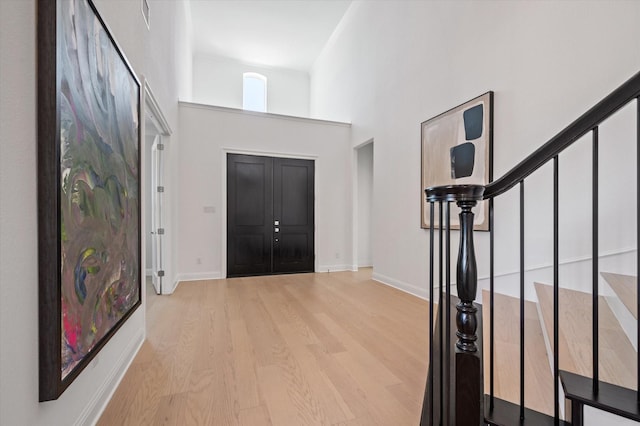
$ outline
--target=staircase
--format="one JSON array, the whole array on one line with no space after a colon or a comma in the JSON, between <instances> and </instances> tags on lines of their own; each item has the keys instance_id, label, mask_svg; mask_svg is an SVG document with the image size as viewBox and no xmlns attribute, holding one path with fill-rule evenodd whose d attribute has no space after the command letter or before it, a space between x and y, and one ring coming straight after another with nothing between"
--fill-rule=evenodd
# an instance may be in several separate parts
<instances>
[{"instance_id":1,"label":"staircase","mask_svg":"<svg viewBox=\"0 0 640 426\"><path fill-rule=\"evenodd\" d=\"M637 320L637 293L636 289L637 281L637 277L626 275L612 273L606 272L600 273L613 290L619 299L624 305L633 318Z\"/></svg>"},{"instance_id":2,"label":"staircase","mask_svg":"<svg viewBox=\"0 0 640 426\"><path fill-rule=\"evenodd\" d=\"M549 337L553 334L553 286L534 282L538 302L525 301L525 387L525 406L535 411L553 417L553 402L548 396L553 394L553 376L552 361L548 355L553 353ZM635 337L626 334L616 317L631 313L635 299L637 278L632 276L604 272L600 274L615 292L615 296L620 303L612 305L629 311L615 315L604 296L600 296L599 330L601 338L599 379L603 382L631 389L637 388L636 353L630 339ZM593 367L591 358L592 346L591 331L591 294L570 289L559 288L560 302L560 369L576 375L590 376ZM515 405L519 404L519 373L517 361L519 354L519 299L501 294L494 294L494 315L500 331L495 340L495 363L500 366L495 373L495 397ZM489 310L483 310L484 335L488 336ZM485 290L482 294L483 306L489 306L489 292ZM485 376L489 370L488 359L484 359ZM485 394L489 394L489 383L485 382Z\"/></svg>"},{"instance_id":3,"label":"staircase","mask_svg":"<svg viewBox=\"0 0 640 426\"><path fill-rule=\"evenodd\" d=\"M519 371L518 367L520 331L518 321L513 320L519 318L519 299L495 293L494 307L495 321L499 326L500 332L494 341L495 355L495 363L501 367L495 371L495 388L494 393L496 397L514 404L519 404ZM547 396L553 393L553 376L546 350L545 339L536 303L529 301L525 301L525 346L529 348L525 358L525 405L534 410L549 415L553 415L553 403ZM489 335L489 310L483 310L484 337ZM489 291L482 291L483 306L489 306ZM484 360L484 373L488 376L489 368L489 357ZM490 393L489 382L485 381L485 395Z\"/></svg>"},{"instance_id":4,"label":"staircase","mask_svg":"<svg viewBox=\"0 0 640 426\"><path fill-rule=\"evenodd\" d=\"M499 179L487 185L456 185L427 188L425 192L429 208L429 271L430 327L433 331L429 354L429 369L420 425L595 425L622 424L626 421L640 422L639 355L637 350L640 333L637 321L639 279L614 269L601 270L600 237L610 222L617 205L605 205L602 200L609 200L600 175L600 130L613 115L627 106L634 108L635 130L631 138L636 159L635 170L620 171L635 185L633 192L617 188L617 192L636 199L635 221L626 228L636 236L632 268L627 265L620 269L639 271L640 260L637 247L640 235L640 74L638 73ZM552 278L547 282L526 282L525 257L527 242L525 235L525 180L545 166L553 175L553 183L548 192L554 196L549 211L553 218L551 229L541 229L553 243ZM494 200L509 192L520 203L503 214L519 215L519 284L519 297L506 296L495 291L495 229L501 223L494 223ZM575 227L572 217L560 216L560 185L561 155L574 144L590 147L591 159L584 167L591 171L591 182L581 182L572 195L587 193L591 205L586 213L572 206L577 221L590 224L583 232L590 238L586 244L581 231L560 233L560 227ZM477 300L478 274L474 244L473 209L481 199L489 202L489 285ZM566 248L568 239L574 238L574 246L591 246L588 273L561 274L560 241ZM450 209L461 212L457 262L453 266L450 253L455 250L451 242ZM587 275L588 287L571 287ZM533 298L528 287L535 289Z\"/></svg>"},{"instance_id":5,"label":"staircase","mask_svg":"<svg viewBox=\"0 0 640 426\"><path fill-rule=\"evenodd\" d=\"M590 376L593 369L592 356L591 358L593 343L592 338L591 295L583 292L560 288L560 325L559 329L560 355L560 370L584 376ZM599 361L599 375L601 381L632 389L637 387L637 372L636 359L637 355L623 329L603 296L599 296L599 330L600 342ZM535 286L548 336L553 334L553 286L536 283ZM551 346L550 352L554 351Z\"/></svg>"}]
</instances>

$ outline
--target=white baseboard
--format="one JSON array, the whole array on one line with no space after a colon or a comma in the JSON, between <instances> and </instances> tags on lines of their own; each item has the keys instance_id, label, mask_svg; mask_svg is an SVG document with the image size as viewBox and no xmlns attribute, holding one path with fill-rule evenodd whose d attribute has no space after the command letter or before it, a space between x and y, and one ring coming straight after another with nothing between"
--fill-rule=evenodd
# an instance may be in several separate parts
<instances>
[{"instance_id":1,"label":"white baseboard","mask_svg":"<svg viewBox=\"0 0 640 426\"><path fill-rule=\"evenodd\" d=\"M372 273L372 279L381 283L397 289L425 300L428 299L428 288L420 288L416 286L385 276L375 272Z\"/></svg>"},{"instance_id":2,"label":"white baseboard","mask_svg":"<svg viewBox=\"0 0 640 426\"><path fill-rule=\"evenodd\" d=\"M315 271L318 273L334 272L345 271L352 271L357 270L357 266L353 265L319 265L317 270ZM353 268L355 267L356 269Z\"/></svg>"},{"instance_id":3,"label":"white baseboard","mask_svg":"<svg viewBox=\"0 0 640 426\"><path fill-rule=\"evenodd\" d=\"M145 329L140 329L133 339L129 343L112 369L107 377L94 396L84 409L74 424L78 426L85 425L95 425L99 419L131 364L141 347L144 341L145 333Z\"/></svg>"},{"instance_id":4,"label":"white baseboard","mask_svg":"<svg viewBox=\"0 0 640 426\"><path fill-rule=\"evenodd\" d=\"M212 280L223 279L222 275L220 271L215 271L211 272L191 273L181 273L177 274L175 282L190 281L208 280Z\"/></svg>"},{"instance_id":5,"label":"white baseboard","mask_svg":"<svg viewBox=\"0 0 640 426\"><path fill-rule=\"evenodd\" d=\"M220 271L213 271L215 272L193 273L180 273L176 275L176 279L173 283L173 287L169 292L169 289L163 289L163 294L172 294L177 288L180 283L185 282L193 281L212 280L224 279Z\"/></svg>"}]
</instances>

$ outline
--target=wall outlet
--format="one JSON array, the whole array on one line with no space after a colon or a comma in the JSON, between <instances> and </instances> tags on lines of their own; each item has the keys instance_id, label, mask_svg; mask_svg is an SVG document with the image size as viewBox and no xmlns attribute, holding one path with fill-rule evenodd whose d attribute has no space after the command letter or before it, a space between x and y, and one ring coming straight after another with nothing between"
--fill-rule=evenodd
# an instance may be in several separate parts
<instances>
[{"instance_id":1,"label":"wall outlet","mask_svg":"<svg viewBox=\"0 0 640 426\"><path fill-rule=\"evenodd\" d=\"M212 214L216 212L215 206L204 206L203 208L203 212L206 213Z\"/></svg>"},{"instance_id":2,"label":"wall outlet","mask_svg":"<svg viewBox=\"0 0 640 426\"><path fill-rule=\"evenodd\" d=\"M338 259L340 259L340 253L338 252L335 253L335 258Z\"/></svg>"},{"instance_id":3,"label":"wall outlet","mask_svg":"<svg viewBox=\"0 0 640 426\"><path fill-rule=\"evenodd\" d=\"M196 257L196 263L197 265L201 265L202 264L202 260L199 256L197 259Z\"/></svg>"}]
</instances>

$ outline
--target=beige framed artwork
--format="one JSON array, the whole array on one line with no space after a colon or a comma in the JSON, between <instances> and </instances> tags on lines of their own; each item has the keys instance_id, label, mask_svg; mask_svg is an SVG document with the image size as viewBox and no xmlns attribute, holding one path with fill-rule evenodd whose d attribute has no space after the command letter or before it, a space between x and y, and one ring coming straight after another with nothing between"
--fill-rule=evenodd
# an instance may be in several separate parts
<instances>
[{"instance_id":1,"label":"beige framed artwork","mask_svg":"<svg viewBox=\"0 0 640 426\"><path fill-rule=\"evenodd\" d=\"M429 207L425 197L424 189L437 186L472 184L477 185L485 185L492 181L493 110L493 91L484 94L423 122L421 126L421 228L429 228ZM480 201L474 209L474 230L489 231L488 201ZM452 205L450 220L451 229L459 229L458 209ZM437 213L434 226L439 226Z\"/></svg>"}]
</instances>

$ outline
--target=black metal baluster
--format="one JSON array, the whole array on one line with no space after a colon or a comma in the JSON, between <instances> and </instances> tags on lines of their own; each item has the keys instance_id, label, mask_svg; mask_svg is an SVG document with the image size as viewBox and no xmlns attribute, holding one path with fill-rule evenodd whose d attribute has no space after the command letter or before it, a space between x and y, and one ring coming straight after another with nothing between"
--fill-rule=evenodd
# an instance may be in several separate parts
<instances>
[{"instance_id":1,"label":"black metal baluster","mask_svg":"<svg viewBox=\"0 0 640 426\"><path fill-rule=\"evenodd\" d=\"M493 410L494 404L494 204L494 200L492 197L489 201L489 217L490 239L490 322L489 326L490 354L490 411Z\"/></svg>"},{"instance_id":2,"label":"black metal baluster","mask_svg":"<svg viewBox=\"0 0 640 426\"><path fill-rule=\"evenodd\" d=\"M451 287L450 264L450 202L447 201L445 205L445 237L446 241L445 248L445 282L446 287L445 291L446 295L445 310L445 318L446 324L445 331L446 371L445 369L447 389L445 393L446 403L446 420L445 425L452 424L451 417L451 401L450 397L451 393L451 311Z\"/></svg>"},{"instance_id":3,"label":"black metal baluster","mask_svg":"<svg viewBox=\"0 0 640 426\"><path fill-rule=\"evenodd\" d=\"M636 149L637 164L636 167L636 206L637 210L636 213L637 217L636 221L637 237L637 244L636 248L637 256L637 267L636 271L637 279L636 286L637 312L640 312L640 228L640 96L636 100L636 140L637 138ZM637 400L640 404L640 350L637 351L637 390L636 394ZM637 345L640 349L640 325L636 325L637 333Z\"/></svg>"},{"instance_id":4,"label":"black metal baluster","mask_svg":"<svg viewBox=\"0 0 640 426\"><path fill-rule=\"evenodd\" d=\"M553 215L553 319L553 355L554 359L553 363L554 377L554 411L555 425L559 424L559 372L559 340L558 335L559 323L559 312L558 308L559 302L559 157L555 156L553 160L554 171Z\"/></svg>"},{"instance_id":5,"label":"black metal baluster","mask_svg":"<svg viewBox=\"0 0 640 426\"><path fill-rule=\"evenodd\" d=\"M524 326L525 324L524 319L524 310L525 306L524 301L524 285L525 281L524 258L525 254L524 239L525 235L524 226L525 215L524 210L525 205L524 200L524 181L520 181L520 264L520 419L524 420L525 398L524 356L525 334Z\"/></svg>"},{"instance_id":6,"label":"black metal baluster","mask_svg":"<svg viewBox=\"0 0 640 426\"><path fill-rule=\"evenodd\" d=\"M444 318L445 308L443 302L443 287L444 283L443 264L444 259L443 252L443 240L444 242L443 233L444 226L443 217L443 204L441 200L439 203L439 255L438 259L439 263L439 315L441 319L440 323L439 332L440 358L440 419L442 421L444 413L444 387L443 383L444 371L444 358L443 354L444 348L444 324L445 316Z\"/></svg>"},{"instance_id":7,"label":"black metal baluster","mask_svg":"<svg viewBox=\"0 0 640 426\"><path fill-rule=\"evenodd\" d=\"M593 346L592 344L593 391L596 396L599 391L599 326L598 273L598 138L599 132L597 126L592 130L592 146L593 144L592 165L592 338Z\"/></svg>"},{"instance_id":8,"label":"black metal baluster","mask_svg":"<svg viewBox=\"0 0 640 426\"><path fill-rule=\"evenodd\" d=\"M429 415L430 419L429 425L434 425L434 382L436 371L433 364L434 356L433 346L434 326L434 302L433 298L434 294L434 276L433 272L434 266L434 202L430 202L430 226L429 231L430 235L429 250L429 334L429 369L431 372L429 379L429 393L430 403L429 405L430 411Z\"/></svg>"},{"instance_id":9,"label":"black metal baluster","mask_svg":"<svg viewBox=\"0 0 640 426\"><path fill-rule=\"evenodd\" d=\"M494 407L494 197L489 198L489 217L490 261L490 322L489 327L490 353L490 397L489 410L492 411ZM489 144L489 182L493 182L494 177L493 170L493 144ZM493 111L494 105L492 101L490 104L490 114L489 131L493 134Z\"/></svg>"}]
</instances>

